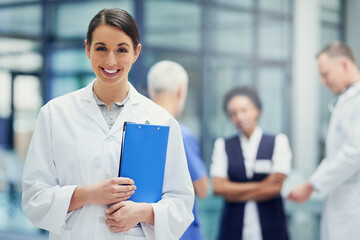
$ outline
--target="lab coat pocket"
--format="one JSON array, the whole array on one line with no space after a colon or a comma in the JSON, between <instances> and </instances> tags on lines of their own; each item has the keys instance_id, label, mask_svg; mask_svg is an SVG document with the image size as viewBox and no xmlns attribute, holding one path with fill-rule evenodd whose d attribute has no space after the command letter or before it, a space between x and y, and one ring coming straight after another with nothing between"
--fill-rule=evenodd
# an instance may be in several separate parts
<instances>
[{"instance_id":1,"label":"lab coat pocket","mask_svg":"<svg viewBox=\"0 0 360 240\"><path fill-rule=\"evenodd\" d=\"M267 173L271 173L272 169L272 161L269 159L258 159L255 161L254 168L254 172L257 173L262 173L266 174Z\"/></svg>"}]
</instances>

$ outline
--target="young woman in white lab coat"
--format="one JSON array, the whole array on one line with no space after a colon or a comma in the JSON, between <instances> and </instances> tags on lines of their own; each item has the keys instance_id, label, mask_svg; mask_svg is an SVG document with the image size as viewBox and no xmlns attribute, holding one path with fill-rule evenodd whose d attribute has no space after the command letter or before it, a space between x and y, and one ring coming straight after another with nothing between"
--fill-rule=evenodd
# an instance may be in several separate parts
<instances>
[{"instance_id":1,"label":"young woman in white lab coat","mask_svg":"<svg viewBox=\"0 0 360 240\"><path fill-rule=\"evenodd\" d=\"M134 20L126 11L119 9L103 9L90 22L85 43L86 53L97 78L85 88L52 100L41 108L26 160L23 177L23 208L28 217L38 227L50 231L50 239L122 239L127 240L153 239L160 240L179 239L193 219L192 210L194 199L193 189L186 162L179 125L168 113L137 92L128 81L128 73L140 54L141 47L138 29ZM122 137L122 128L124 121L165 125L170 126L162 199L154 204L132 202L127 200L136 190L136 184L130 179L117 177Z\"/></svg>"}]
</instances>

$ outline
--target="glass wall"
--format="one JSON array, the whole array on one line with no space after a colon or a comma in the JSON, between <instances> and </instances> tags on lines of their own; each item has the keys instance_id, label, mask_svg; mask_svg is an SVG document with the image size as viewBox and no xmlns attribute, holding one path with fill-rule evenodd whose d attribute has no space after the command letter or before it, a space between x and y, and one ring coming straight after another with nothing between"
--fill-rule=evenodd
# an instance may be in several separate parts
<instances>
[{"instance_id":1,"label":"glass wall","mask_svg":"<svg viewBox=\"0 0 360 240\"><path fill-rule=\"evenodd\" d=\"M84 49L84 42L89 21L99 11L104 8L120 7L126 10L136 18L141 34L142 52L130 75L130 81L140 92L146 95L146 74L150 67L158 61L166 59L178 62L184 66L190 77L189 93L184 113L179 120L192 129L199 139L205 163L209 168L214 140L219 137L225 137L237 133L224 114L221 106L224 94L235 86L244 85L257 87L264 106L260 124L266 132L273 133L283 132L290 137L291 95L292 34L293 0L109 0L105 1L85 0L15 0L0 0L0 84L0 188L0 231L11 229L19 233L35 234L41 232L33 227L20 210L20 179L13 179L7 174L15 169L15 177L21 170L28 144L40 106L53 98L78 89L88 84L95 77ZM341 39L342 9L341 0L322 0L322 45L333 39ZM199 200L200 219L206 239L211 240L216 237L222 200L210 194L206 200ZM322 105L327 104L329 94L324 87L322 94ZM321 112L322 121L328 118L328 112ZM7 213L10 208L17 209L13 215ZM10 195L14 200L8 201Z\"/></svg>"}]
</instances>

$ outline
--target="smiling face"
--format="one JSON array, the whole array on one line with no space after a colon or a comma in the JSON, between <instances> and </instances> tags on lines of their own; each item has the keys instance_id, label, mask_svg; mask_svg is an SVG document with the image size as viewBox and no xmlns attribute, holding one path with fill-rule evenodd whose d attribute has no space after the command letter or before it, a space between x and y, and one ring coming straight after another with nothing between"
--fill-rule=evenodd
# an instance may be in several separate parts
<instances>
[{"instance_id":1,"label":"smiling face","mask_svg":"<svg viewBox=\"0 0 360 240\"><path fill-rule=\"evenodd\" d=\"M227 111L230 118L234 126L240 131L248 138L250 138L255 129L257 125L257 121L260 114L260 112L249 98L245 96L238 95L231 98L227 105Z\"/></svg>"},{"instance_id":2,"label":"smiling face","mask_svg":"<svg viewBox=\"0 0 360 240\"><path fill-rule=\"evenodd\" d=\"M128 80L128 74L133 64L138 57L142 46L140 44L134 49L133 43L130 37L117 27L106 25L99 25L92 34L92 41L89 47L87 43L87 40L85 40L86 53L91 62L92 68L97 78L97 83L109 87L117 86L126 87Z\"/></svg>"}]
</instances>

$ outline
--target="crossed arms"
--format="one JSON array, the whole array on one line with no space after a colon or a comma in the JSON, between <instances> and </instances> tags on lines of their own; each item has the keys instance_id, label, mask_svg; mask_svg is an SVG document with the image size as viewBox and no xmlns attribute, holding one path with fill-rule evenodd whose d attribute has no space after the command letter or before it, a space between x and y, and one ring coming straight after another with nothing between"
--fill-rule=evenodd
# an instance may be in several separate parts
<instances>
[{"instance_id":1,"label":"crossed arms","mask_svg":"<svg viewBox=\"0 0 360 240\"><path fill-rule=\"evenodd\" d=\"M219 177L213 177L213 181L214 191L215 195L223 196L227 201L232 202L241 202L253 200L254 201L265 201L270 199L277 195L281 192L282 185L287 175L280 173L275 173L269 175L263 180L259 182L248 182L244 183L238 182L233 182L228 179L223 178Z\"/></svg>"}]
</instances>

